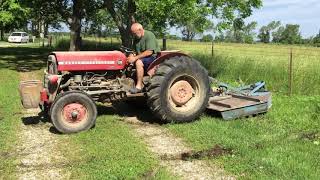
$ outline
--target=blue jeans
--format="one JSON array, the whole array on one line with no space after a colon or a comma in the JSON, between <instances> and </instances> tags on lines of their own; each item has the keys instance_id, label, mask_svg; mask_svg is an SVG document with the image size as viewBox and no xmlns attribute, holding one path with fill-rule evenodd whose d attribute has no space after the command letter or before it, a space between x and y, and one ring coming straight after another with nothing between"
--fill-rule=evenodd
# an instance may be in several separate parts
<instances>
[{"instance_id":1,"label":"blue jeans","mask_svg":"<svg viewBox=\"0 0 320 180\"><path fill-rule=\"evenodd\" d=\"M155 57L151 55L151 56L146 57L142 58L142 61L144 66L144 70L147 70L149 66L156 58L157 57Z\"/></svg>"}]
</instances>

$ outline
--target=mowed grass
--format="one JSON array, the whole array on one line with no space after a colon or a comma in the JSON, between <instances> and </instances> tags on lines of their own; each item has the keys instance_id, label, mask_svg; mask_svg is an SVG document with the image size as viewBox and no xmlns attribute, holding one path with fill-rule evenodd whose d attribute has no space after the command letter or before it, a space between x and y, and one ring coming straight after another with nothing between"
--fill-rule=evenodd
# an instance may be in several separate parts
<instances>
[{"instance_id":1,"label":"mowed grass","mask_svg":"<svg viewBox=\"0 0 320 180\"><path fill-rule=\"evenodd\" d=\"M140 139L136 138L128 126L120 121L121 119L112 108L108 108L103 106L99 106L99 118L98 116L96 127L88 131L73 135L62 135L58 137L59 150L67 159L66 164L60 165L68 170L71 174L71 179L138 179L142 178L153 179L173 179L166 169L159 167L158 160L147 150L146 146ZM0 87L0 178L14 177L17 171L16 167L19 161L14 150L17 145L17 135L22 122L21 119L21 111L20 98L18 93L19 73L28 69L34 74L30 77L41 78L45 67L47 54L54 49L29 46L23 47L10 45L10 47L0 47Z\"/></svg>"},{"instance_id":2,"label":"mowed grass","mask_svg":"<svg viewBox=\"0 0 320 180\"><path fill-rule=\"evenodd\" d=\"M17 144L18 139L17 134L20 128L20 120L21 116L20 112L19 95L17 90L17 86L19 78L18 73L14 71L6 69L0 69L0 129L0 179L10 176L15 170L15 163L16 158L12 152L14 151Z\"/></svg>"},{"instance_id":3,"label":"mowed grass","mask_svg":"<svg viewBox=\"0 0 320 180\"><path fill-rule=\"evenodd\" d=\"M18 91L19 83L20 79L19 72L28 69L38 72L40 70L44 63L41 59L44 53L48 51L47 49L41 49L35 48L30 45L18 44L0 43L0 113L0 179L4 178L13 177L16 172L17 160L20 155L15 152L16 147L19 143L18 134L20 130L22 122L21 118L22 116L22 107L20 104L20 97Z\"/></svg>"},{"instance_id":4,"label":"mowed grass","mask_svg":"<svg viewBox=\"0 0 320 180\"><path fill-rule=\"evenodd\" d=\"M319 49L293 46L267 45L215 44L214 57L211 56L211 43L205 43L169 41L168 45L170 49L180 49L190 54L202 63L208 70L210 75L221 81L237 85L244 83L248 84L263 80L267 82L267 88L273 92L273 107L267 114L251 118L224 122L221 118L205 115L197 122L186 124L170 124L166 126L172 132L183 139L197 150L211 149L216 145L232 149L232 154L214 158L208 158L209 162L216 163L241 179L318 179L320 175L320 89L320 68L319 64L320 58ZM286 96L288 89L288 65L290 48L293 48L294 72L294 96L290 97Z\"/></svg>"},{"instance_id":5,"label":"mowed grass","mask_svg":"<svg viewBox=\"0 0 320 180\"><path fill-rule=\"evenodd\" d=\"M67 137L69 144L61 147L61 152L64 152L64 156L69 158L72 163L72 167L69 168L72 173L71 179L139 179L144 177L148 177L148 174L153 174L153 171L157 172L157 176L151 178L155 178L158 176L168 176L165 170L158 171L158 163L155 157L150 153L142 142L134 136L133 131L125 124L121 122L121 118L105 107L100 107L99 116L97 120L96 127L87 132L85 132L73 135Z\"/></svg>"},{"instance_id":6,"label":"mowed grass","mask_svg":"<svg viewBox=\"0 0 320 180\"><path fill-rule=\"evenodd\" d=\"M230 121L224 121L219 118L214 118L207 115L202 117L200 121L188 124L184 124L168 125L167 128L184 139L197 150L204 150L212 148L217 144L223 147L232 149L233 154L215 158L208 158L210 162L217 163L226 170L236 175L241 179L318 179L320 176L320 130L320 96L308 97L298 96L290 98L282 95L275 95L273 99L273 109L265 115L263 115L253 118Z\"/></svg>"}]
</instances>

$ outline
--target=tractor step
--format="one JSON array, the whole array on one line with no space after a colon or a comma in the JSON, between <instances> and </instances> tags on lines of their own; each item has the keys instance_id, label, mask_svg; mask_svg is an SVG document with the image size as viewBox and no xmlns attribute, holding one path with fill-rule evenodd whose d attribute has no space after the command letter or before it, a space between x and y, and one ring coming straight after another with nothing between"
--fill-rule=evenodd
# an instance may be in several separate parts
<instances>
[{"instance_id":1,"label":"tractor step","mask_svg":"<svg viewBox=\"0 0 320 180\"><path fill-rule=\"evenodd\" d=\"M208 104L207 109L220 113L224 120L230 120L238 118L252 116L267 112L271 107L271 93L265 90L265 82L258 82L258 83L248 86L238 88L234 88L224 83L220 85L218 90L215 90L215 95L210 98Z\"/></svg>"}]
</instances>

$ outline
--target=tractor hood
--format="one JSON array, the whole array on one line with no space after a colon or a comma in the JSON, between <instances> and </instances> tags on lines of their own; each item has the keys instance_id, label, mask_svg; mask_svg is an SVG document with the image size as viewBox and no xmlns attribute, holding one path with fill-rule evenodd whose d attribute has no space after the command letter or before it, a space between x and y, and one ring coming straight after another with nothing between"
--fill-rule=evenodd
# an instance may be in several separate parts
<instances>
[{"instance_id":1,"label":"tractor hood","mask_svg":"<svg viewBox=\"0 0 320 180\"><path fill-rule=\"evenodd\" d=\"M57 61L58 67L58 71L78 71L99 70L120 70L125 68L126 62L126 57L122 52L118 51L76 51L74 52L52 52L52 55L55 55Z\"/></svg>"}]
</instances>

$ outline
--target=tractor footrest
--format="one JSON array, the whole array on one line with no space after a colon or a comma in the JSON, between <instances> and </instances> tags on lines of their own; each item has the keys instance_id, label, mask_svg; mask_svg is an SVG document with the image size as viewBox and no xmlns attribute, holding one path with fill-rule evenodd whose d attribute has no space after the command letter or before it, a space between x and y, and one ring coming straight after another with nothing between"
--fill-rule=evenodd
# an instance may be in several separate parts
<instances>
[{"instance_id":1,"label":"tractor footrest","mask_svg":"<svg viewBox=\"0 0 320 180\"><path fill-rule=\"evenodd\" d=\"M253 96L249 96L234 94L231 93L227 95L223 96L215 96L210 98L208 104L207 109L215 111L219 113L220 113L223 118L223 119L228 120L236 119L241 117L245 117L259 114L267 112L271 106L271 93L267 92L265 92L258 95Z\"/></svg>"}]
</instances>

